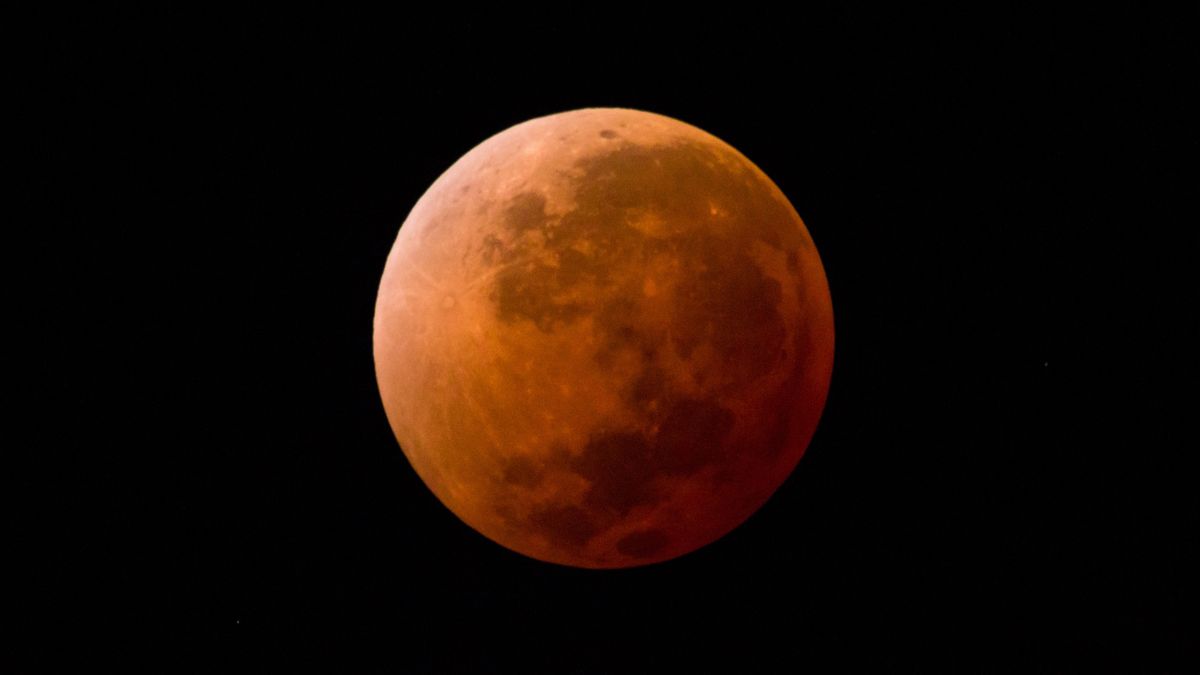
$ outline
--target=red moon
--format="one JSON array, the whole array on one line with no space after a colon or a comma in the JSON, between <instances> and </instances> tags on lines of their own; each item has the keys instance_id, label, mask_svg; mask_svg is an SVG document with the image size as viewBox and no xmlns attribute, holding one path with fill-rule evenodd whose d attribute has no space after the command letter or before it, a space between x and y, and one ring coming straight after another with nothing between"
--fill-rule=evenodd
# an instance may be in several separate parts
<instances>
[{"instance_id":1,"label":"red moon","mask_svg":"<svg viewBox=\"0 0 1200 675\"><path fill-rule=\"evenodd\" d=\"M753 163L719 138L672 118L636 110L594 108L538 117L490 137L453 164L419 199L400 229L380 281L374 319L374 358L382 402L397 441L422 480L445 505L473 529L512 550L542 561L587 568L627 568L672 559L715 541L751 516L788 477L807 447L823 410L831 376L834 346L832 303L821 259L804 223L780 189Z\"/></svg>"}]
</instances>

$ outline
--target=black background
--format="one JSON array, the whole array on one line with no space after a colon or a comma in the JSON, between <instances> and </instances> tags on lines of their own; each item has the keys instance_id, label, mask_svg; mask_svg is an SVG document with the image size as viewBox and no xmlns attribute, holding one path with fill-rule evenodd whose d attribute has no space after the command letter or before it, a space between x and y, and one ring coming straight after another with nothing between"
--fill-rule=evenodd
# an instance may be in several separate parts
<instances>
[{"instance_id":1,"label":"black background","mask_svg":"<svg viewBox=\"0 0 1200 675\"><path fill-rule=\"evenodd\" d=\"M1195 453L1197 262L1194 111L1184 105L1197 80L1192 16L969 13L715 11L668 19L624 8L569 7L524 16L462 9L440 17L335 10L301 3L274 10L43 15L26 72L35 119L24 136L50 167L31 193L40 203L36 242L16 254L35 264L19 295L32 300L33 384L26 399L48 414L31 443L48 480L16 513L19 532L52 542L28 580L54 644L29 651L44 669L61 657L152 663L156 671L307 668L344 672L617 673L890 670L1184 672L1195 657L1197 497L1188 455ZM419 481L391 435L375 385L370 339L375 292L388 251L409 209L439 173L484 138L528 118L586 106L628 106L673 116L720 136L756 162L789 196L819 246L833 295L838 345L829 403L806 457L770 502L734 533L691 555L647 568L601 572L546 565L500 548L459 522Z\"/></svg>"}]
</instances>

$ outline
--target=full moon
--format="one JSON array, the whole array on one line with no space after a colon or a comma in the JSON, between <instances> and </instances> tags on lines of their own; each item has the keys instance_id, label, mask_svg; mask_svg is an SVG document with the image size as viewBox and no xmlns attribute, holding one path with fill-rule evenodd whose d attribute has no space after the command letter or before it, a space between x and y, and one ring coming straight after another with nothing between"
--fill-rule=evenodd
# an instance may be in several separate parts
<instances>
[{"instance_id":1,"label":"full moon","mask_svg":"<svg viewBox=\"0 0 1200 675\"><path fill-rule=\"evenodd\" d=\"M760 169L733 147L696 127L662 115L627 109L591 108L535 118L493 135L459 159L418 200L400 229L381 276L374 317L373 352L382 402L398 443L425 485L464 523L513 551L544 561L586 568L633 567L672 559L715 541L749 518L786 480L808 446L823 410L831 376L834 346L832 306L824 269L808 230L788 199Z\"/></svg>"}]
</instances>

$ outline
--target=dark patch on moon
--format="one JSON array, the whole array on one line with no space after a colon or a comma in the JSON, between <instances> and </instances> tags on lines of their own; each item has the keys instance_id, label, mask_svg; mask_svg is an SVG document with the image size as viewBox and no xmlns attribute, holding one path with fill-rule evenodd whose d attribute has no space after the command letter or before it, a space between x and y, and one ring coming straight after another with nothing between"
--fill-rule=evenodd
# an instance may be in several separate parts
<instances>
[{"instance_id":1,"label":"dark patch on moon","mask_svg":"<svg viewBox=\"0 0 1200 675\"><path fill-rule=\"evenodd\" d=\"M572 321L588 313L589 309L586 305L572 301L557 301L544 298L545 294L552 292L555 287L553 276L523 275L515 278L514 283L504 285L495 299L504 313L511 315L521 315L532 320L541 331L549 333L553 331L557 323Z\"/></svg>"},{"instance_id":2,"label":"dark patch on moon","mask_svg":"<svg viewBox=\"0 0 1200 675\"><path fill-rule=\"evenodd\" d=\"M552 507L535 512L530 517L530 521L553 542L578 548L582 547L600 531L587 512L576 506L566 506L564 507Z\"/></svg>"},{"instance_id":3,"label":"dark patch on moon","mask_svg":"<svg viewBox=\"0 0 1200 675\"><path fill-rule=\"evenodd\" d=\"M567 264L554 267L532 259L527 262L521 262L522 257L530 257L532 243L519 237L528 232L540 232L548 236L551 220L545 209L546 203L543 195L533 192L524 192L513 197L504 213L504 224L516 239L512 247L506 249L493 234L485 237L482 252L483 259L490 264L511 264L503 273L499 275L491 294L501 318L509 322L522 318L533 321L544 333L552 331L556 323L574 320L588 312L591 308L581 303L556 299L561 291L572 286L580 280L579 261L568 256Z\"/></svg>"},{"instance_id":4,"label":"dark patch on moon","mask_svg":"<svg viewBox=\"0 0 1200 675\"><path fill-rule=\"evenodd\" d=\"M791 371L775 393L775 403L768 406L767 415L764 423L769 431L761 450L766 457L774 457L789 447L791 419L797 412L791 408L800 397L800 392L806 380L807 370L812 364L801 361L794 364ZM797 332L792 347L797 355L802 357L816 353L816 347L813 343L812 331L815 327L805 324ZM781 353L781 361L786 361L787 355L786 350Z\"/></svg>"},{"instance_id":5,"label":"dark patch on moon","mask_svg":"<svg viewBox=\"0 0 1200 675\"><path fill-rule=\"evenodd\" d=\"M739 384L758 378L770 370L786 337L786 329L778 312L783 287L777 281L765 275L747 254L721 255L714 253L702 256L706 263L706 272L685 278L677 291L678 302L671 318L672 339L678 352L686 358L702 343L709 343L716 349L733 380Z\"/></svg>"},{"instance_id":6,"label":"dark patch on moon","mask_svg":"<svg viewBox=\"0 0 1200 675\"><path fill-rule=\"evenodd\" d=\"M656 350L661 339L645 333L641 328L637 304L637 299L641 292L641 276L626 275L627 278L612 281L616 290L597 308L593 318L599 344L593 357L601 367L608 367L615 356L628 349L644 353Z\"/></svg>"},{"instance_id":7,"label":"dark patch on moon","mask_svg":"<svg viewBox=\"0 0 1200 675\"><path fill-rule=\"evenodd\" d=\"M494 234L489 233L485 236L481 250L481 256L485 263L491 265L499 263L504 254L505 247L502 241Z\"/></svg>"},{"instance_id":8,"label":"dark patch on moon","mask_svg":"<svg viewBox=\"0 0 1200 675\"><path fill-rule=\"evenodd\" d=\"M599 132L599 136L606 139L616 139L619 135L618 133L610 129L604 129Z\"/></svg>"},{"instance_id":9,"label":"dark patch on moon","mask_svg":"<svg viewBox=\"0 0 1200 675\"><path fill-rule=\"evenodd\" d=\"M684 475L691 474L719 458L724 444L724 436L732 428L734 421L733 414L713 401L682 399L672 404L661 423L656 438L657 460L655 470L670 475Z\"/></svg>"},{"instance_id":10,"label":"dark patch on moon","mask_svg":"<svg viewBox=\"0 0 1200 675\"><path fill-rule=\"evenodd\" d=\"M649 529L634 532L620 539L616 545L618 552L631 557L640 558L650 558L663 549L669 541L667 534L662 529Z\"/></svg>"},{"instance_id":11,"label":"dark patch on moon","mask_svg":"<svg viewBox=\"0 0 1200 675\"><path fill-rule=\"evenodd\" d=\"M522 487L531 488L536 487L543 481L543 473L533 461L523 456L515 456L506 461L504 469L504 481Z\"/></svg>"},{"instance_id":12,"label":"dark patch on moon","mask_svg":"<svg viewBox=\"0 0 1200 675\"><path fill-rule=\"evenodd\" d=\"M605 431L592 434L582 453L570 459L569 469L591 483L584 497L584 504L590 508L623 516L635 507L657 504L663 497L656 488L656 480L661 477L690 475L719 459L724 448L724 438L735 422L732 413L713 401L683 399L673 402L664 412L650 415L657 420L649 426L659 430L649 437L641 431Z\"/></svg>"},{"instance_id":13,"label":"dark patch on moon","mask_svg":"<svg viewBox=\"0 0 1200 675\"><path fill-rule=\"evenodd\" d=\"M558 267L553 269L554 283L560 288L570 288L588 279L587 268L588 264L587 255L573 248L568 248L558 253Z\"/></svg>"},{"instance_id":14,"label":"dark patch on moon","mask_svg":"<svg viewBox=\"0 0 1200 675\"><path fill-rule=\"evenodd\" d=\"M635 506L652 504L656 498L652 483L656 474L653 460L654 454L653 449L642 434L637 432L602 432L591 436L582 454L572 459L570 465L572 471L589 481L590 485L584 497L584 502L589 508L625 515Z\"/></svg>"},{"instance_id":15,"label":"dark patch on moon","mask_svg":"<svg viewBox=\"0 0 1200 675\"><path fill-rule=\"evenodd\" d=\"M788 438L790 422L788 410L773 411L765 425L768 430L765 442L762 447L763 455L770 457L774 457L784 448ZM786 402L789 398L783 397L782 400Z\"/></svg>"},{"instance_id":16,"label":"dark patch on moon","mask_svg":"<svg viewBox=\"0 0 1200 675\"><path fill-rule=\"evenodd\" d=\"M636 306L644 280L639 269L654 255L667 251L679 260L681 283L674 295L670 331L676 349L685 359L701 344L710 343L732 370L725 375L732 387L762 376L772 366L786 332L777 308L782 294L778 282L764 275L751 254L755 240L793 250L803 237L786 203L742 160L720 146L694 141L665 146L622 144L612 151L585 158L576 163L582 174L574 180L576 208L559 218L546 213L544 196L528 191L512 197L502 219L514 242L508 250L498 247L493 239L484 239L483 256L488 265L511 264L497 276L491 291L500 321L528 320L547 333L560 323L593 315L601 343L596 360L604 367L622 348L657 349L658 343L640 330ZM633 227L638 218L649 215L662 224L662 231L649 235ZM593 293L576 292L585 283ZM541 232L541 237L524 236L531 232Z\"/></svg>"},{"instance_id":17,"label":"dark patch on moon","mask_svg":"<svg viewBox=\"0 0 1200 675\"><path fill-rule=\"evenodd\" d=\"M553 541L564 541L573 546L582 546L603 529L603 523L624 517L635 507L658 505L665 497L658 489L657 480L663 477L690 475L721 460L725 447L724 440L734 421L732 413L715 402L685 398L674 401L652 426L659 430L650 437L637 430L604 431L593 433L580 455L568 456L559 451L552 453L553 460L590 483L580 504L547 508L533 514L530 523ZM663 534L640 533L623 539L626 555L647 557L666 544ZM517 461L506 465L505 479L516 484L542 478L532 468Z\"/></svg>"},{"instance_id":18,"label":"dark patch on moon","mask_svg":"<svg viewBox=\"0 0 1200 675\"><path fill-rule=\"evenodd\" d=\"M734 425L733 414L715 399L686 397L673 389L660 361L665 339L686 360L700 345L709 345L719 358L710 374L719 392L746 387L778 366L787 331L779 310L783 293L778 281L765 275L754 256L756 241L791 252L788 267L794 267L803 236L790 206L741 157L715 144L691 141L664 146L641 146L622 141L607 152L580 159L573 182L576 208L561 216L547 214L544 196L532 191L514 196L503 213L506 247L485 238L482 254L487 265L507 265L495 277L490 293L500 322L530 321L545 333L586 316L592 318L598 345L593 357L598 365L608 368L619 354L640 354L644 369L622 396L639 421L636 428L595 430L577 455L555 454L548 469L568 470L589 482L580 504L545 509L534 514L530 524L552 540L579 547L638 507L652 507L666 498L658 486L664 477L692 475L727 458L726 437ZM670 288L668 331L654 330L641 313L646 269L661 254L677 260L677 283ZM649 558L667 544L664 532L651 530L627 535L617 546L626 555ZM528 467L510 463L505 469L505 481L521 486L541 479ZM650 232L637 227L646 217L656 223Z\"/></svg>"},{"instance_id":19,"label":"dark patch on moon","mask_svg":"<svg viewBox=\"0 0 1200 675\"><path fill-rule=\"evenodd\" d=\"M544 228L549 219L545 210L546 202L544 196L535 192L523 192L512 198L505 212L505 223L509 229L518 234L531 230Z\"/></svg>"},{"instance_id":20,"label":"dark patch on moon","mask_svg":"<svg viewBox=\"0 0 1200 675\"><path fill-rule=\"evenodd\" d=\"M652 365L648 365L642 371L634 383L630 395L630 402L639 407L646 407L664 395L667 391L667 382L665 373L662 369Z\"/></svg>"}]
</instances>

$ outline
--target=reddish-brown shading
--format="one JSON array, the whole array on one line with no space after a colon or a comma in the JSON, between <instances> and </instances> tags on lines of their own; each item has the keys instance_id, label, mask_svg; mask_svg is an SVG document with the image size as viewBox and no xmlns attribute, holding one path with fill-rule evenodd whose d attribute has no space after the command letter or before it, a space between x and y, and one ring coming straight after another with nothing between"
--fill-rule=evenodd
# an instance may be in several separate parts
<instances>
[{"instance_id":1,"label":"reddish-brown shading","mask_svg":"<svg viewBox=\"0 0 1200 675\"><path fill-rule=\"evenodd\" d=\"M468 154L431 187L402 227L380 286L375 328L377 374L387 413L405 454L436 495L469 524L505 546L543 560L588 567L622 567L670 559L710 542L736 526L761 505L787 476L808 444L824 404L833 354L832 314L823 269L805 226L781 192L755 166L723 142L675 120L637 111L591 109L536 119L495 136Z\"/></svg>"}]
</instances>

